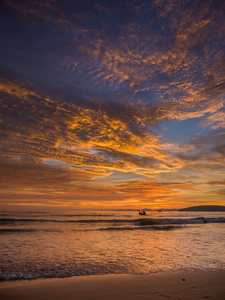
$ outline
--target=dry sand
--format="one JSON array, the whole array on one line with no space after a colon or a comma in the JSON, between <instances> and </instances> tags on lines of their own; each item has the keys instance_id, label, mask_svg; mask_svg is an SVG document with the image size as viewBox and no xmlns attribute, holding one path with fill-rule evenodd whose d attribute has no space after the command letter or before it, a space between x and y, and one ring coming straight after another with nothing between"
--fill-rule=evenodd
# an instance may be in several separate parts
<instances>
[{"instance_id":1,"label":"dry sand","mask_svg":"<svg viewBox=\"0 0 225 300\"><path fill-rule=\"evenodd\" d=\"M148 275L103 275L75 277L64 279L44 279L28 281L4 282L0 283L0 299L4 300L8 299L13 300L53 300L89 299L108 300L115 299L119 300L146 299L174 299L178 300L189 299L212 299L221 300L225 299L225 271L205 272L197 271L193 272L159 273Z\"/></svg>"}]
</instances>

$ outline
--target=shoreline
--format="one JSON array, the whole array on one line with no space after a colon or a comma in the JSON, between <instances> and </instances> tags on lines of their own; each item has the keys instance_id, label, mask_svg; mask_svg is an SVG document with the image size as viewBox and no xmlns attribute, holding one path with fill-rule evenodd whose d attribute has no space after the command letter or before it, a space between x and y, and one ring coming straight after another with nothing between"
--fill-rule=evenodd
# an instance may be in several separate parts
<instances>
[{"instance_id":1,"label":"shoreline","mask_svg":"<svg viewBox=\"0 0 225 300\"><path fill-rule=\"evenodd\" d=\"M119 274L99 275L77 276L66 278L39 279L31 280L23 280L0 282L0 296L1 300L26 300L31 299L50 300L67 299L65 300L80 299L86 300L89 299L130 299L161 299L165 298L176 299L206 299L225 300L225 271L182 271L180 272L160 272L147 275L135 275Z\"/></svg>"}]
</instances>

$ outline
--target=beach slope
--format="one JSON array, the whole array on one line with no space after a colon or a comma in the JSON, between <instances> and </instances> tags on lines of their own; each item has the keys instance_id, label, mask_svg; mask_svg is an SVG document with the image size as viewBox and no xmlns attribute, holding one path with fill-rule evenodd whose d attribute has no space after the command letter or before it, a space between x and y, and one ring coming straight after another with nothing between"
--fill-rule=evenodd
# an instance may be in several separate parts
<instances>
[{"instance_id":1,"label":"beach slope","mask_svg":"<svg viewBox=\"0 0 225 300\"><path fill-rule=\"evenodd\" d=\"M74 299L83 300L91 299L106 300L115 299L119 300L130 299L175 299L179 300L194 299L208 299L225 300L225 271L196 271L193 272L156 273L149 275L108 275L86 276L74 277L63 279L41 279L29 281L3 282L0 285L0 299L3 300L38 300L57 300L61 299L70 300Z\"/></svg>"}]
</instances>

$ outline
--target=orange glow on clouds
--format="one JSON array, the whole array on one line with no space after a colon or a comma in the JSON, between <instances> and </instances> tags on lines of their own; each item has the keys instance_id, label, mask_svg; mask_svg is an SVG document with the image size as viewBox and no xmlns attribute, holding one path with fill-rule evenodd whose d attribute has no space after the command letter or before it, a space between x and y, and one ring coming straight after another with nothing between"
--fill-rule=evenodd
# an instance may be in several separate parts
<instances>
[{"instance_id":1,"label":"orange glow on clouds","mask_svg":"<svg viewBox=\"0 0 225 300\"><path fill-rule=\"evenodd\" d=\"M79 5L64 1L52 2L24 1L4 0L6 17L1 20L3 27L2 51L0 57L3 66L0 76L0 120L1 124L0 177L1 204L5 207L32 206L71 207L83 209L176 208L205 204L224 204L225 166L224 133L225 124L224 97L225 68L223 51L225 47L224 17L225 3L212 1L187 1L182 8L180 1L152 1L150 6L146 1L134 2L126 1L119 7L109 1L96 1ZM11 26L16 29L12 33Z\"/></svg>"}]
</instances>

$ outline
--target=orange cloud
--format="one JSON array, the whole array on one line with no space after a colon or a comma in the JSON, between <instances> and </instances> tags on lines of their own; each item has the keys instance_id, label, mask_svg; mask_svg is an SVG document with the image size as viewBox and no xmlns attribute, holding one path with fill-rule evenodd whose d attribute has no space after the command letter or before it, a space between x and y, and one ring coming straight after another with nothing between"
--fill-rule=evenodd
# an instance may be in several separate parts
<instances>
[{"instance_id":1,"label":"orange cloud","mask_svg":"<svg viewBox=\"0 0 225 300\"><path fill-rule=\"evenodd\" d=\"M225 36L223 10L217 9L212 1L196 1L194 6L190 2L155 0L149 6L145 1L139 2L125 1L120 7L121 21L113 20L110 3L98 1L95 3L94 12L84 5L78 6L76 11L71 11L66 7L70 3L4 0L7 7L17 11L15 19L23 16L25 26L28 24L37 31L41 23L52 36L45 36L45 42L63 42L59 52L62 52L62 56L58 55L58 52L51 53L51 63L48 66L52 71L46 76L41 68L41 78L23 80L5 79L3 75L0 83L1 99L1 121L2 149L1 149L2 160L0 162L3 194L7 202L7 192L19 196L21 201L24 195L24 204L29 202L28 195L35 195L36 203L44 203L41 197L46 194L54 196L49 201L51 205L71 204L75 196L74 205L83 205L92 202L87 198L91 195L93 202L92 205L98 207L100 202L109 205L111 201L118 206L120 202L133 207L141 203L148 205L167 205L167 202L182 205L196 197L197 201L207 201L208 193L221 202L223 191L220 186L217 194L207 186L208 179L225 168L223 133L216 131L225 127L224 108L225 74L224 54L223 51ZM156 133L166 121L174 122L203 117L205 118L198 123L200 126L215 130L215 137L208 134L208 138L195 136L189 144L178 143L161 137L166 135L166 129L162 135ZM119 182L113 181L113 175L119 173ZM26 70L21 71L21 78L30 77L26 75ZM35 73L31 66L27 74ZM132 172L132 180L126 180ZM195 128L195 133L198 133L198 128ZM41 58L46 58L46 53Z\"/></svg>"}]
</instances>

